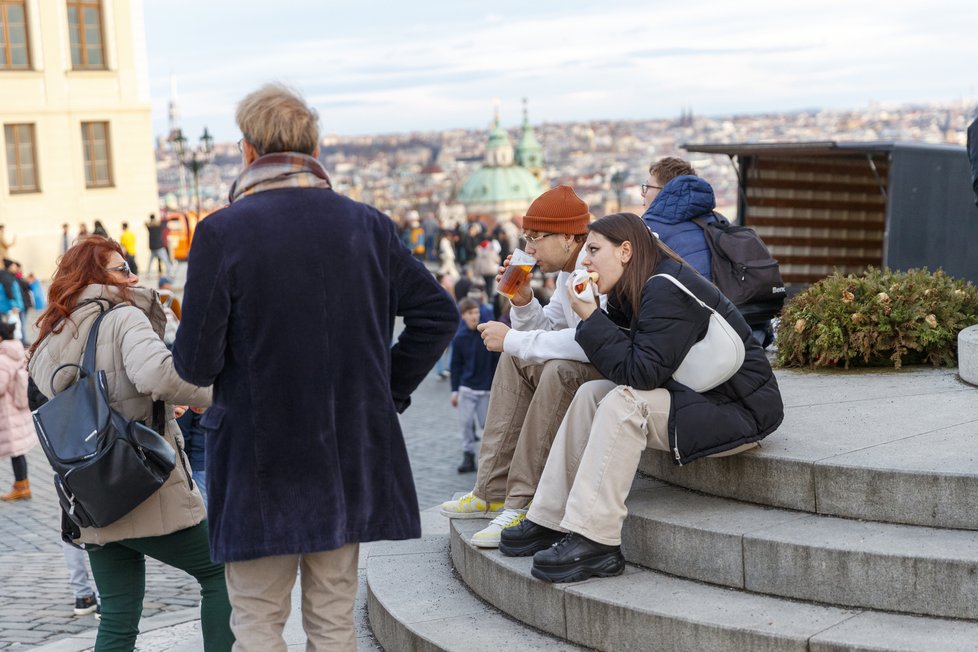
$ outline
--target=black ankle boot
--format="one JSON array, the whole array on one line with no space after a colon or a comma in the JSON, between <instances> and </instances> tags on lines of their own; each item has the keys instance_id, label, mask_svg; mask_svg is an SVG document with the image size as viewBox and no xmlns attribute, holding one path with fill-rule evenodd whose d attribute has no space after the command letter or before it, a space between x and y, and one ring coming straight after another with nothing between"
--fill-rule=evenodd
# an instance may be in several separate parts
<instances>
[{"instance_id":1,"label":"black ankle boot","mask_svg":"<svg viewBox=\"0 0 978 652\"><path fill-rule=\"evenodd\" d=\"M506 556L529 556L539 551L544 550L563 538L565 533L550 529L525 519L519 525L503 529L500 534L499 551Z\"/></svg>"},{"instance_id":2,"label":"black ankle boot","mask_svg":"<svg viewBox=\"0 0 978 652\"><path fill-rule=\"evenodd\" d=\"M457 469L457 473L466 473L475 471L476 469L474 453L463 453L463 462Z\"/></svg>"},{"instance_id":3,"label":"black ankle boot","mask_svg":"<svg viewBox=\"0 0 978 652\"><path fill-rule=\"evenodd\" d=\"M592 577L608 577L622 574L624 567L624 560L619 546L601 544L590 540L576 533L569 533L555 545L534 555L531 573L536 578L554 583L579 581Z\"/></svg>"}]
</instances>

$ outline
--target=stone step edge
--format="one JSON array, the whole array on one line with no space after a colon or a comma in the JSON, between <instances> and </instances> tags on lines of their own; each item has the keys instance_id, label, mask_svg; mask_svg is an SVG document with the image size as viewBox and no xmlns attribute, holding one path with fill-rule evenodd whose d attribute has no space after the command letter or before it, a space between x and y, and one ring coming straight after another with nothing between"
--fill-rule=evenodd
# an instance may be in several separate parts
<instances>
[{"instance_id":1,"label":"stone step edge","mask_svg":"<svg viewBox=\"0 0 978 652\"><path fill-rule=\"evenodd\" d=\"M978 573L978 532L859 521L764 506L707 495L646 478L637 478L626 503L628 512L622 534L623 552L628 562L679 577L770 595L818 603L948 618L978 619L978 587L973 580Z\"/></svg>"},{"instance_id":2,"label":"stone step edge","mask_svg":"<svg viewBox=\"0 0 978 652\"><path fill-rule=\"evenodd\" d=\"M766 452L762 445L760 450L723 458L705 458L681 467L674 465L669 453L648 449L643 452L638 471L644 475L695 491L752 503L824 515L881 522L953 529L978 530L978 510L974 509L973 496L978 494L978 475L916 473L884 468L851 467L826 461L798 460Z\"/></svg>"},{"instance_id":3,"label":"stone step edge","mask_svg":"<svg viewBox=\"0 0 978 652\"><path fill-rule=\"evenodd\" d=\"M436 513L423 513L423 522L428 524L421 539L397 542L378 542L371 544L366 561L367 610L372 633L385 650L443 650L451 652L497 652L501 647L522 650L554 650L579 651L580 647L555 638L503 613L474 594L461 580L452 567L448 547L447 520Z\"/></svg>"},{"instance_id":4,"label":"stone step edge","mask_svg":"<svg viewBox=\"0 0 978 652\"><path fill-rule=\"evenodd\" d=\"M692 651L707 649L771 649L816 652L893 649L908 650L972 650L978 635L977 622L886 613L882 611L827 606L711 585L629 565L622 576L568 584L550 584L530 576L531 559L503 557L497 550L476 548L467 540L484 522L455 520L451 524L451 552L453 564L468 587L497 608L534 627L575 643L598 650L641 649Z\"/></svg>"}]
</instances>

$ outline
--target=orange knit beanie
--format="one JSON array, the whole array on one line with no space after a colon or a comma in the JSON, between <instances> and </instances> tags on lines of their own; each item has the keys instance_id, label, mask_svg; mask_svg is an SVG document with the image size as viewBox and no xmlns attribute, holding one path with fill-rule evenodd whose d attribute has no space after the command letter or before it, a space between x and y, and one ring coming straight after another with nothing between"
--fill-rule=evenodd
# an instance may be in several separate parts
<instances>
[{"instance_id":1,"label":"orange knit beanie","mask_svg":"<svg viewBox=\"0 0 978 652\"><path fill-rule=\"evenodd\" d=\"M524 230L575 235L587 233L587 226L589 222L589 212L588 205L578 197L571 187L564 185L560 185L545 192L532 202L523 219L523 226Z\"/></svg>"}]
</instances>

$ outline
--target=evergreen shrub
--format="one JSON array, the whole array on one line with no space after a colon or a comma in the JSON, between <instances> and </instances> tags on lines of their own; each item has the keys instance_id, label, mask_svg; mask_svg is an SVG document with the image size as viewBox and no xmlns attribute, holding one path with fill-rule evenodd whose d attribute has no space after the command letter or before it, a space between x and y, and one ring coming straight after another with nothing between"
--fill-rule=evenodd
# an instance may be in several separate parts
<instances>
[{"instance_id":1,"label":"evergreen shrub","mask_svg":"<svg viewBox=\"0 0 978 652\"><path fill-rule=\"evenodd\" d=\"M972 283L951 277L940 270L913 269L906 272L897 272L870 267L863 275L844 275L836 273L816 283L790 300L783 309L777 336L777 364L784 367L810 367L891 366L898 368L906 364L957 365L957 337L960 330L978 323L978 290Z\"/></svg>"}]
</instances>

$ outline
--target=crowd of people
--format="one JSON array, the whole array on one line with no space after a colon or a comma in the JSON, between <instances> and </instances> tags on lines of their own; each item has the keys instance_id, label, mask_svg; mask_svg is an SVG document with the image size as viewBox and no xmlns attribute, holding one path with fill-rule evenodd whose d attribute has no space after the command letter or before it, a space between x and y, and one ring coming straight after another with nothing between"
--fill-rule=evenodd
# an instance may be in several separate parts
<instances>
[{"instance_id":1,"label":"crowd of people","mask_svg":"<svg viewBox=\"0 0 978 652\"><path fill-rule=\"evenodd\" d=\"M648 207L644 217L622 212L592 221L588 205L567 185L558 185L536 198L517 222L492 226L473 220L450 230L410 212L402 229L379 210L336 193L320 161L318 115L297 92L273 83L248 94L237 107L243 170L231 188L228 206L199 222L190 251L182 306L140 284L135 265L135 238L125 223L116 242L101 224L65 242L28 354L8 319L0 324L0 455L14 460L15 484L8 500L30 498L25 454L35 442L29 411L74 384L85 341L98 316L105 314L96 342L95 365L106 373L108 401L127 418L155 426L178 460L162 487L120 519L101 527L82 527L67 514L61 524L76 593L76 613L100 609L96 651L133 650L139 629L147 555L190 574L201 585L201 626L205 650L285 650L283 631L297 574L301 577L302 619L310 650L355 650L353 614L360 543L420 537L420 518L410 465L397 415L410 407L412 393L431 370L451 380L451 404L459 409L463 456L459 473L476 472L472 491L439 507L446 517L490 519L472 542L511 555L533 555L533 576L556 583L622 573L620 537L628 492L643 449L667 450L678 464L746 451L777 428L784 414L778 386L764 351L740 313L709 281L709 251L685 218L711 214L712 190L686 163L673 158L653 164L642 190ZM672 378L692 347L705 337L712 312L712 306L743 340L745 361L731 378L698 392ZM517 247L536 260L538 278L506 299L496 291ZM168 272L172 263L159 220L147 221L151 259ZM95 590L77 572L79 547L90 561ZM168 310L180 318L171 342L166 341ZM590 296L578 287L580 270L589 272ZM152 418L156 402L164 402L163 419ZM391 340L399 316L404 329Z\"/></svg>"},{"instance_id":2,"label":"crowd of people","mask_svg":"<svg viewBox=\"0 0 978 652\"><path fill-rule=\"evenodd\" d=\"M398 222L402 241L417 259L437 264L439 274L447 274L456 278L470 274L480 277L490 289L501 260L505 259L519 244L519 228L513 222L501 222L491 227L479 218L461 222L440 223L434 214L429 212L422 221L418 210L411 210Z\"/></svg>"},{"instance_id":3,"label":"crowd of people","mask_svg":"<svg viewBox=\"0 0 978 652\"><path fill-rule=\"evenodd\" d=\"M0 271L0 322L14 325L13 337L25 344L27 343L27 312L32 309L42 310L45 306L44 292L41 281L32 273L25 273L19 262L10 258L10 251L16 243L16 236L10 241L6 240L5 225L0 224L0 257L2 264Z\"/></svg>"},{"instance_id":4,"label":"crowd of people","mask_svg":"<svg viewBox=\"0 0 978 652\"><path fill-rule=\"evenodd\" d=\"M100 220L95 220L91 231L85 221L80 222L77 230L73 236L69 223L63 223L59 254L64 255L70 247L82 240L93 235L116 240L124 249L124 258L132 271L138 275L140 269L137 260L137 238L135 233L130 227L128 222L121 222L118 237L114 237ZM175 273L175 262L171 254L169 242L169 232L166 219L160 221L154 213L149 215L144 225L147 233L149 254L146 268L147 274L152 272L155 261L158 277L173 277Z\"/></svg>"}]
</instances>

